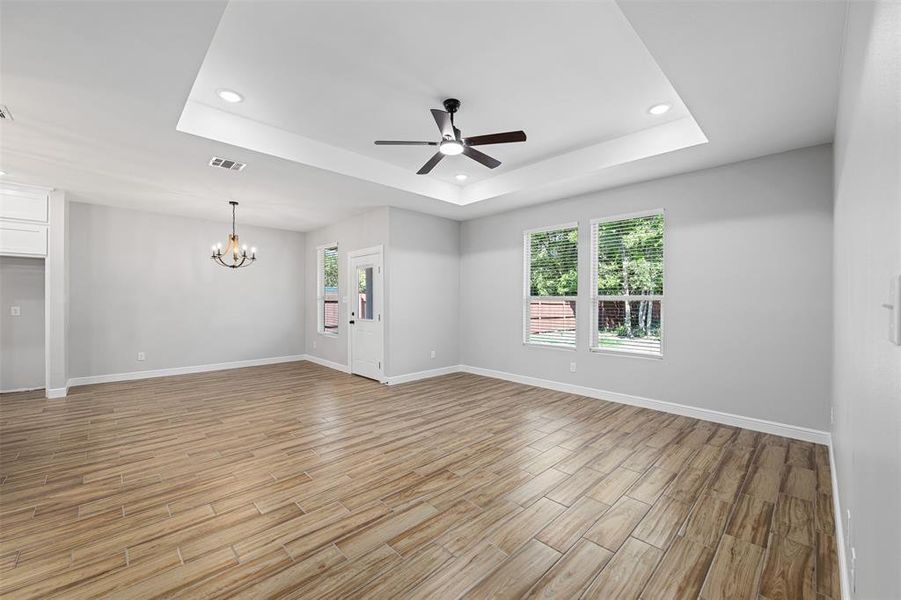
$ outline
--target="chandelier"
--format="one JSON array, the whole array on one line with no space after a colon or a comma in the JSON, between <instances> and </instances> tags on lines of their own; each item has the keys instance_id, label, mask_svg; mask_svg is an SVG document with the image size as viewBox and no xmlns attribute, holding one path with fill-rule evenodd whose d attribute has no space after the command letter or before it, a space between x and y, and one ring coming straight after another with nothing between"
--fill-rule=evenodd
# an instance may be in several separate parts
<instances>
[{"instance_id":1,"label":"chandelier","mask_svg":"<svg viewBox=\"0 0 901 600\"><path fill-rule=\"evenodd\" d=\"M211 259L220 265L228 268L235 269L251 265L256 259L255 255L256 251L255 247L249 248L249 254L247 245L239 245L239 238L236 232L235 225L235 213L238 201L230 201L229 203L232 207L232 232L228 236L227 244L224 249L221 242L212 246L212 252Z\"/></svg>"}]
</instances>

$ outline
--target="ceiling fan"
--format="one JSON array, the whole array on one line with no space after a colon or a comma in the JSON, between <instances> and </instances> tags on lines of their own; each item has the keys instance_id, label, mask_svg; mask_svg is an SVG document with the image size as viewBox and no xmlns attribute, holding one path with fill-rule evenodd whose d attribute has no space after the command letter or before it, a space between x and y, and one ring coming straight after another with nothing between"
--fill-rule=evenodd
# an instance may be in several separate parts
<instances>
[{"instance_id":1,"label":"ceiling fan","mask_svg":"<svg viewBox=\"0 0 901 600\"><path fill-rule=\"evenodd\" d=\"M379 140L375 141L375 145L414 145L437 146L438 151L420 168L417 174L428 174L444 157L462 154L478 162L491 169L497 168L501 162L477 150L472 146L526 141L526 134L522 131L514 131L463 138L460 130L454 124L454 114L460 109L460 101L454 98L450 98L443 101L445 110L431 109L432 114L441 133L442 139L436 142L428 141L391 141Z\"/></svg>"}]
</instances>

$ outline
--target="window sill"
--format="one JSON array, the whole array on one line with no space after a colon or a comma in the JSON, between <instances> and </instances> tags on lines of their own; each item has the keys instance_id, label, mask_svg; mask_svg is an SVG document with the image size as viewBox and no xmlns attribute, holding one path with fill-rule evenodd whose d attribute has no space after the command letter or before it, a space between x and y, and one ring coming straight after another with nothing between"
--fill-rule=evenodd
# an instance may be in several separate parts
<instances>
[{"instance_id":1,"label":"window sill","mask_svg":"<svg viewBox=\"0 0 901 600\"><path fill-rule=\"evenodd\" d=\"M611 349L595 348L589 348L591 353L613 355L623 357L627 357L643 359L657 360L661 360L664 358L663 354L653 354Z\"/></svg>"},{"instance_id":2,"label":"window sill","mask_svg":"<svg viewBox=\"0 0 901 600\"><path fill-rule=\"evenodd\" d=\"M321 331L316 332L321 336L329 338L338 338L339 334L337 333Z\"/></svg>"},{"instance_id":3,"label":"window sill","mask_svg":"<svg viewBox=\"0 0 901 600\"><path fill-rule=\"evenodd\" d=\"M549 349L570 352L575 352L578 348L575 346L570 347L568 346L562 346L558 345L541 343L531 342L522 342L522 346L529 348Z\"/></svg>"}]
</instances>

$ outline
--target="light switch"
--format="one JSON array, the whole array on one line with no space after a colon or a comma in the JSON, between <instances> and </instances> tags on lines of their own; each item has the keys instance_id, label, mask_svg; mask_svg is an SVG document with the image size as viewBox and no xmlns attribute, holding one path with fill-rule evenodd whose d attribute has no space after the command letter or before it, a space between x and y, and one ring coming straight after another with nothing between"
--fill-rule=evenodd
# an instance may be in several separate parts
<instances>
[{"instance_id":1,"label":"light switch","mask_svg":"<svg viewBox=\"0 0 901 600\"><path fill-rule=\"evenodd\" d=\"M901 275L891 277L889 288L889 302L883 303L883 307L889 310L889 321L888 338L890 342L896 345L901 345Z\"/></svg>"},{"instance_id":2,"label":"light switch","mask_svg":"<svg viewBox=\"0 0 901 600\"><path fill-rule=\"evenodd\" d=\"M10 309L10 315L13 316L19 316L21 315L21 311L20 306L11 306Z\"/></svg>"}]
</instances>

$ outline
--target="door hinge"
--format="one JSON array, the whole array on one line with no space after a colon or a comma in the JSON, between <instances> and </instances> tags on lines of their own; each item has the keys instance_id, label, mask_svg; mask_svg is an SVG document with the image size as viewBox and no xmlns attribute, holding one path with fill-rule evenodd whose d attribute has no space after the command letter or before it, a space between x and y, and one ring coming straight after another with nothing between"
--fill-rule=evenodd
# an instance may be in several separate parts
<instances>
[{"instance_id":1,"label":"door hinge","mask_svg":"<svg viewBox=\"0 0 901 600\"><path fill-rule=\"evenodd\" d=\"M378 317L378 321L381 321L381 315L379 312Z\"/></svg>"},{"instance_id":2,"label":"door hinge","mask_svg":"<svg viewBox=\"0 0 901 600\"><path fill-rule=\"evenodd\" d=\"M378 367L381 371L381 363L382 362L378 361Z\"/></svg>"}]
</instances>

